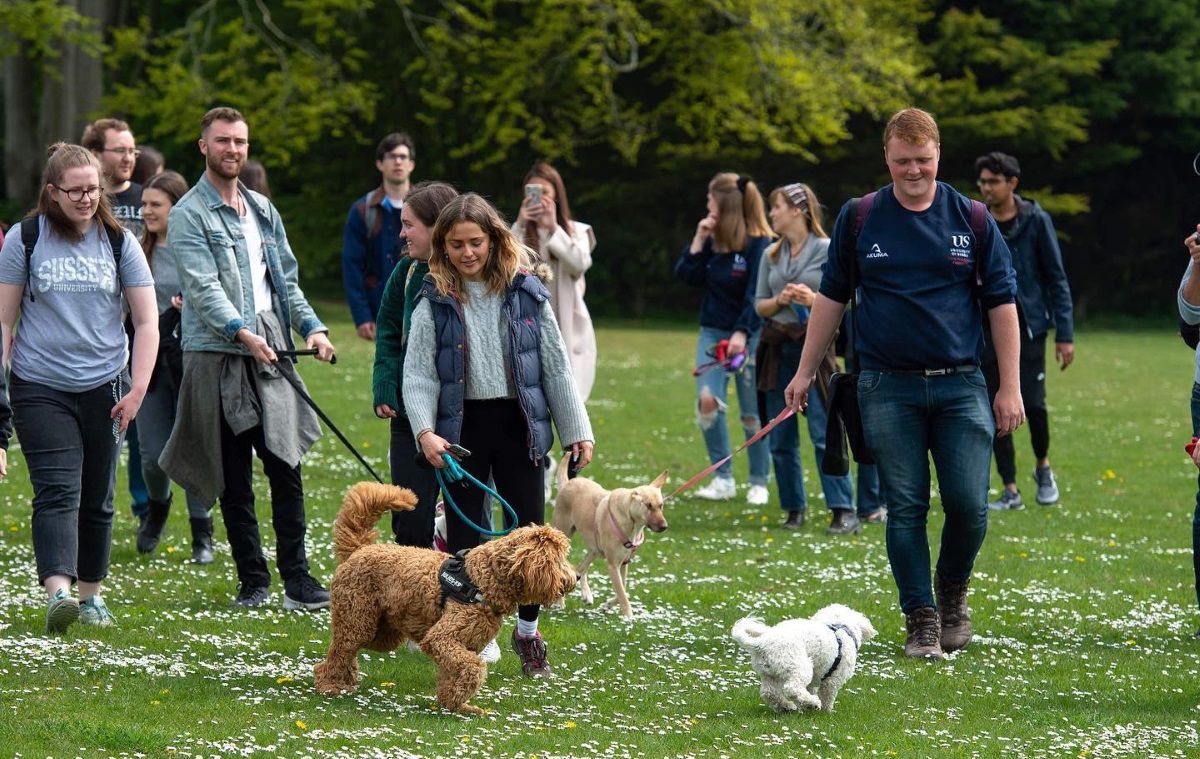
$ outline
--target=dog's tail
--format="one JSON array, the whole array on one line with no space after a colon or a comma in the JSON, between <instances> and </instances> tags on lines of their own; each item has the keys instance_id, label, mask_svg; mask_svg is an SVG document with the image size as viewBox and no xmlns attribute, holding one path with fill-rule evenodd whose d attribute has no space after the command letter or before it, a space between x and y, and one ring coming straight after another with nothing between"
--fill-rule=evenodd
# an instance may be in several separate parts
<instances>
[{"instance_id":1,"label":"dog's tail","mask_svg":"<svg viewBox=\"0 0 1200 759\"><path fill-rule=\"evenodd\" d=\"M372 482L360 482L352 487L346 494L334 524L334 551L338 563L343 562L361 547L374 543L378 536L375 526L382 514L390 510L413 511L417 502L415 494L409 489Z\"/></svg>"},{"instance_id":2,"label":"dog's tail","mask_svg":"<svg viewBox=\"0 0 1200 759\"><path fill-rule=\"evenodd\" d=\"M732 637L745 649L753 649L758 647L760 638L770 629L761 618L747 617L737 621L733 627L731 633Z\"/></svg>"},{"instance_id":3,"label":"dog's tail","mask_svg":"<svg viewBox=\"0 0 1200 759\"><path fill-rule=\"evenodd\" d=\"M569 481L569 468L571 453L568 451L563 457L557 470L556 476L557 492L561 492L563 488Z\"/></svg>"}]
</instances>

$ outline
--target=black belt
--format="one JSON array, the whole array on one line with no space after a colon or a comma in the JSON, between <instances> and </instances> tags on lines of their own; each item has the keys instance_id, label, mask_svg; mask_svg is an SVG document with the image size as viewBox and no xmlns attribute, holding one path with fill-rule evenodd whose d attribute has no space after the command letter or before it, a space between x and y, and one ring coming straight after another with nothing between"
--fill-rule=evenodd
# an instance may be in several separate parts
<instances>
[{"instance_id":1,"label":"black belt","mask_svg":"<svg viewBox=\"0 0 1200 759\"><path fill-rule=\"evenodd\" d=\"M953 367L930 369L895 369L883 370L887 373L910 374L921 375L927 377L974 373L979 367L975 365L962 365Z\"/></svg>"}]
</instances>

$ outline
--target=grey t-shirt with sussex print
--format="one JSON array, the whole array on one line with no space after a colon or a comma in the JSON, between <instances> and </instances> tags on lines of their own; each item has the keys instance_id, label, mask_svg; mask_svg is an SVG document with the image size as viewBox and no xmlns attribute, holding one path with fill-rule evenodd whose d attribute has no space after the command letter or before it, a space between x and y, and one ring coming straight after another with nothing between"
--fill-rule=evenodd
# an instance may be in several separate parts
<instances>
[{"instance_id":1,"label":"grey t-shirt with sussex print","mask_svg":"<svg viewBox=\"0 0 1200 759\"><path fill-rule=\"evenodd\" d=\"M20 224L15 224L7 233L0 254L0 283L26 285L11 358L12 373L25 380L66 392L85 392L112 380L123 370L129 358L123 325L121 287L153 287L153 279L138 241L126 230L119 281L116 276L115 259L107 236L97 222L79 243L73 243L52 232L45 219L39 217L40 233L32 258L32 276L28 280ZM29 300L30 285L37 299Z\"/></svg>"}]
</instances>

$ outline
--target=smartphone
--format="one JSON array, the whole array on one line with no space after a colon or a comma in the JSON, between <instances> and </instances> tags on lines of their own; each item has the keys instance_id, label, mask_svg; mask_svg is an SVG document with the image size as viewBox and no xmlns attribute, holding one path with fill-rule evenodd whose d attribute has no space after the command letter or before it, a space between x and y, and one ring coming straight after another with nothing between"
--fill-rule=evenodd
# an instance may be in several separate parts
<instances>
[{"instance_id":1,"label":"smartphone","mask_svg":"<svg viewBox=\"0 0 1200 759\"><path fill-rule=\"evenodd\" d=\"M460 445L452 443L448 445L448 451L457 458L465 458L471 455L470 451Z\"/></svg>"},{"instance_id":2,"label":"smartphone","mask_svg":"<svg viewBox=\"0 0 1200 759\"><path fill-rule=\"evenodd\" d=\"M526 205L533 206L540 206L542 200L544 188L541 184L533 183L525 185L525 191Z\"/></svg>"}]
</instances>

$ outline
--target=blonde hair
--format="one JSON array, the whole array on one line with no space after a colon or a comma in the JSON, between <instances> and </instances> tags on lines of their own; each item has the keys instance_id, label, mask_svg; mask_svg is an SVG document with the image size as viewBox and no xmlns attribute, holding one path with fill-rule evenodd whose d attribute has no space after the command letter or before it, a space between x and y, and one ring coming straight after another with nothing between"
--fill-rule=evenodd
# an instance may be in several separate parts
<instances>
[{"instance_id":1,"label":"blonde hair","mask_svg":"<svg viewBox=\"0 0 1200 759\"><path fill-rule=\"evenodd\" d=\"M429 263L431 276L439 293L452 296L463 302L467 298L461 274L449 260L445 247L446 238L457 224L467 222L476 223L488 239L489 255L483 270L483 278L489 292L503 294L520 269L530 261L532 252L517 239L497 209L476 193L466 193L453 199L442 208L435 223L431 240L432 253Z\"/></svg>"},{"instance_id":2,"label":"blonde hair","mask_svg":"<svg viewBox=\"0 0 1200 759\"><path fill-rule=\"evenodd\" d=\"M83 235L64 213L60 205L51 197L49 185L58 187L64 173L70 169L91 167L96 171L98 183L103 176L103 170L95 154L83 146L59 141L49 147L47 153L48 158L44 171L43 183L36 208L32 213L43 215L54 232L71 242L78 242L83 239ZM123 230L112 212L110 200L101 183L101 191L96 203L95 220L108 229L119 232Z\"/></svg>"},{"instance_id":3,"label":"blonde hair","mask_svg":"<svg viewBox=\"0 0 1200 759\"><path fill-rule=\"evenodd\" d=\"M717 173L710 182L708 191L716 202L718 218L713 234L715 251L728 252L744 250L748 236L763 236L770 237L772 233L766 216L764 203L761 194L752 180L731 172Z\"/></svg>"},{"instance_id":4,"label":"blonde hair","mask_svg":"<svg viewBox=\"0 0 1200 759\"><path fill-rule=\"evenodd\" d=\"M769 195L769 204L774 205L776 199L781 198L790 208L799 208L803 213L810 233L818 237L825 238L829 236L823 227L822 220L822 207L817 197L811 187L803 183L793 183L775 188ZM766 253L773 263L777 260L779 251L782 246L783 238L770 245Z\"/></svg>"},{"instance_id":5,"label":"blonde hair","mask_svg":"<svg viewBox=\"0 0 1200 759\"><path fill-rule=\"evenodd\" d=\"M911 145L919 146L931 141L934 146L940 146L940 134L936 122L930 113L914 107L910 107L897 112L889 119L883 134L883 142L885 149L889 140L895 137Z\"/></svg>"}]
</instances>

